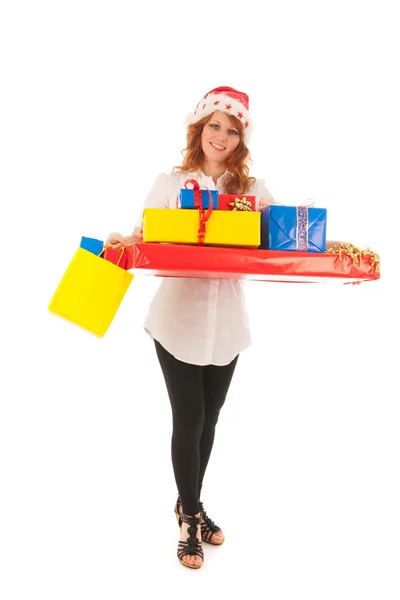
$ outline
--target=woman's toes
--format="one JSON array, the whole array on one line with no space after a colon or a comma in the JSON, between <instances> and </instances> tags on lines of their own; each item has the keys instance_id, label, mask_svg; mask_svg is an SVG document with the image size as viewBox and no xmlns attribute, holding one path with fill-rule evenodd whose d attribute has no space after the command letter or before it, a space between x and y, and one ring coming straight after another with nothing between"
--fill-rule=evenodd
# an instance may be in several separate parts
<instances>
[{"instance_id":1,"label":"woman's toes","mask_svg":"<svg viewBox=\"0 0 400 600\"><path fill-rule=\"evenodd\" d=\"M220 543L224 540L224 536L222 532L215 532L212 537L212 541L217 542L215 543Z\"/></svg>"},{"instance_id":2,"label":"woman's toes","mask_svg":"<svg viewBox=\"0 0 400 600\"><path fill-rule=\"evenodd\" d=\"M196 555L184 555L183 559L186 564L193 566L197 566L202 564L201 558Z\"/></svg>"}]
</instances>

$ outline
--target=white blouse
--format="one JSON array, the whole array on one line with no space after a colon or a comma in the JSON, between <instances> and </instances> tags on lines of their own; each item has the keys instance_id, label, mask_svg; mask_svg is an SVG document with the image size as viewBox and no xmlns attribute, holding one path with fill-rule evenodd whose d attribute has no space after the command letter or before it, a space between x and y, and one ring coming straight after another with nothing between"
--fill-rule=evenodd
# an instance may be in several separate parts
<instances>
[{"instance_id":1,"label":"white blouse","mask_svg":"<svg viewBox=\"0 0 400 600\"><path fill-rule=\"evenodd\" d=\"M229 279L172 278L163 278L150 305L144 326L149 335L156 340L170 353L181 361L198 365L227 365L242 351L252 345L245 301L244 284L243 280ZM177 195L187 179L196 179L200 186L204 186L224 193L224 181L229 175L228 171L214 183L213 179L200 172L190 173L159 174L142 208L177 208ZM273 197L262 180L257 180L247 194L256 196L256 209L262 199L273 203ZM141 227L143 210L136 221L136 227Z\"/></svg>"}]
</instances>

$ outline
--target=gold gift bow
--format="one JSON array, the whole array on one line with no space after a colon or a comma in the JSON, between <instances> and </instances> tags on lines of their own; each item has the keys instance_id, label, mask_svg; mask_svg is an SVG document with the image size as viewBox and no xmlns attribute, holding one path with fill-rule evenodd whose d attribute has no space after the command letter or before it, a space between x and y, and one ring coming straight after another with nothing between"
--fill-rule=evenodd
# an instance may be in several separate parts
<instances>
[{"instance_id":1,"label":"gold gift bow","mask_svg":"<svg viewBox=\"0 0 400 600\"><path fill-rule=\"evenodd\" d=\"M351 257L354 262L360 266L362 257L370 257L371 265L375 270L376 272L380 273L380 259L379 255L367 247L366 249L362 250L350 243L346 243L342 242L342 243L337 244L327 250L326 249L326 253L335 253L339 254L340 263L343 259L343 255L347 255Z\"/></svg>"},{"instance_id":2,"label":"gold gift bow","mask_svg":"<svg viewBox=\"0 0 400 600\"><path fill-rule=\"evenodd\" d=\"M237 210L238 211L252 211L251 206L251 202L247 201L245 196L243 199L235 198L235 200L229 204L233 211Z\"/></svg>"}]
</instances>

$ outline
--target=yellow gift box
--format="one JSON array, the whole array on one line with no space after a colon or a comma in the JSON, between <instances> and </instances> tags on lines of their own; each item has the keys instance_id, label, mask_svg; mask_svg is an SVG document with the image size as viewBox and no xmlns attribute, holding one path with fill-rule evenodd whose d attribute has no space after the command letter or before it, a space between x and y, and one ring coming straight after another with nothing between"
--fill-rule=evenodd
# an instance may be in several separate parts
<instances>
[{"instance_id":1,"label":"yellow gift box","mask_svg":"<svg viewBox=\"0 0 400 600\"><path fill-rule=\"evenodd\" d=\"M171 209L145 208L143 214L142 234L144 242L154 242L192 244L199 244L200 215L197 209ZM213 210L205 225L204 245L256 248L260 247L260 212L223 211Z\"/></svg>"}]
</instances>

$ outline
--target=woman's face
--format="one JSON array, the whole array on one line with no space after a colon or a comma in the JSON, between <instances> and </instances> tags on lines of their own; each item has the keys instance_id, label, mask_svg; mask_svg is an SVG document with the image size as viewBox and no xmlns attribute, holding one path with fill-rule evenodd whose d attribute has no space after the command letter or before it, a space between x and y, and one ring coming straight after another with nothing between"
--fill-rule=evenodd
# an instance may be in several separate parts
<instances>
[{"instance_id":1,"label":"woman's face","mask_svg":"<svg viewBox=\"0 0 400 600\"><path fill-rule=\"evenodd\" d=\"M229 116L225 112L215 111L203 129L201 137L201 146L206 158L211 161L224 163L240 143L240 135L238 129L232 124Z\"/></svg>"}]
</instances>

